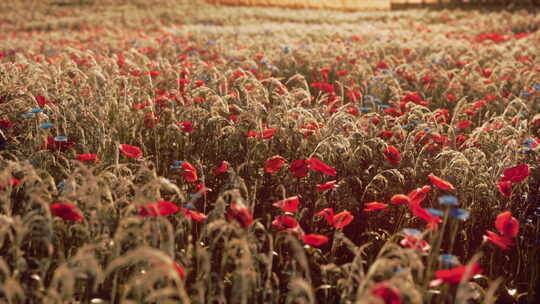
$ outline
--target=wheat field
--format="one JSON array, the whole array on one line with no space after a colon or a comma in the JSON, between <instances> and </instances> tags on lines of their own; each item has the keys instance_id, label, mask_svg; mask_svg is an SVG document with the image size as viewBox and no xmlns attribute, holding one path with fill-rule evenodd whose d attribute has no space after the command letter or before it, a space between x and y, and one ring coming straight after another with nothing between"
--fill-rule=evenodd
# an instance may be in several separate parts
<instances>
[{"instance_id":1,"label":"wheat field","mask_svg":"<svg viewBox=\"0 0 540 304\"><path fill-rule=\"evenodd\" d=\"M534 11L414 10L383 12L353 12L212 5L204 1L128 0L41 1L23 0L0 4L0 303L536 303L539 298L540 144L540 17Z\"/></svg>"}]
</instances>

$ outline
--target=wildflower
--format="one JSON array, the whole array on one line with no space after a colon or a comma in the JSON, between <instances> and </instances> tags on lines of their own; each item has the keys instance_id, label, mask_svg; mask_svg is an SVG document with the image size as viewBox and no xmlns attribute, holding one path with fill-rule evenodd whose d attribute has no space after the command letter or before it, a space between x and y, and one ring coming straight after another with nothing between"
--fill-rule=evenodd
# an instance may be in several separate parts
<instances>
[{"instance_id":1,"label":"wildflower","mask_svg":"<svg viewBox=\"0 0 540 304\"><path fill-rule=\"evenodd\" d=\"M7 119L1 119L0 122L0 129L10 129L14 127L13 123L11 123L11 121Z\"/></svg>"},{"instance_id":2,"label":"wildflower","mask_svg":"<svg viewBox=\"0 0 540 304\"><path fill-rule=\"evenodd\" d=\"M370 203L366 203L365 202L363 211L368 212L374 211L385 210L388 206L389 205L384 203L378 202L368 202Z\"/></svg>"},{"instance_id":3,"label":"wildflower","mask_svg":"<svg viewBox=\"0 0 540 304\"><path fill-rule=\"evenodd\" d=\"M250 130L246 133L246 137L251 138L257 138L258 136L258 135L254 130Z\"/></svg>"},{"instance_id":4,"label":"wildflower","mask_svg":"<svg viewBox=\"0 0 540 304\"><path fill-rule=\"evenodd\" d=\"M54 203L50 205L50 211L52 215L57 216L67 221L79 222L82 221L83 217L80 212L76 209L75 205L71 204L66 204Z\"/></svg>"},{"instance_id":5,"label":"wildflower","mask_svg":"<svg viewBox=\"0 0 540 304\"><path fill-rule=\"evenodd\" d=\"M176 122L177 126L181 127L183 132L188 134L193 132L193 124L191 122L187 121L183 121L179 122Z\"/></svg>"},{"instance_id":6,"label":"wildflower","mask_svg":"<svg viewBox=\"0 0 540 304\"><path fill-rule=\"evenodd\" d=\"M315 214L315 216L323 216L328 224L329 225L333 225L334 223L334 212L333 208L326 208L322 210Z\"/></svg>"},{"instance_id":7,"label":"wildflower","mask_svg":"<svg viewBox=\"0 0 540 304\"><path fill-rule=\"evenodd\" d=\"M206 194L208 192L212 191L212 189L208 188L204 183L200 182L194 185L194 189L198 195Z\"/></svg>"},{"instance_id":8,"label":"wildflower","mask_svg":"<svg viewBox=\"0 0 540 304\"><path fill-rule=\"evenodd\" d=\"M272 204L275 207L279 208L283 211L285 212L289 212L293 213L297 211L300 202L298 196L294 196L278 201Z\"/></svg>"},{"instance_id":9,"label":"wildflower","mask_svg":"<svg viewBox=\"0 0 540 304\"><path fill-rule=\"evenodd\" d=\"M139 110L151 105L151 103L149 102L144 102L146 103L136 104L138 105L133 105L131 108L135 110Z\"/></svg>"},{"instance_id":10,"label":"wildflower","mask_svg":"<svg viewBox=\"0 0 540 304\"><path fill-rule=\"evenodd\" d=\"M266 173L273 174L277 172L280 168L284 166L285 162L286 162L284 158L280 156L274 156L267 160L264 165L265 171Z\"/></svg>"},{"instance_id":11,"label":"wildflower","mask_svg":"<svg viewBox=\"0 0 540 304\"><path fill-rule=\"evenodd\" d=\"M406 195L402 194L395 194L397 195L393 195L390 200L391 202L392 203L398 205L406 204L410 204L411 202L410 198Z\"/></svg>"},{"instance_id":12,"label":"wildflower","mask_svg":"<svg viewBox=\"0 0 540 304\"><path fill-rule=\"evenodd\" d=\"M464 129L465 129L472 125L472 121L470 120L463 120L459 122L455 125L456 128L461 130Z\"/></svg>"},{"instance_id":13,"label":"wildflower","mask_svg":"<svg viewBox=\"0 0 540 304\"><path fill-rule=\"evenodd\" d=\"M388 145L384 152L384 155L389 162L393 164L398 164L401 160L401 158L400 153L398 149L392 145Z\"/></svg>"},{"instance_id":14,"label":"wildflower","mask_svg":"<svg viewBox=\"0 0 540 304\"><path fill-rule=\"evenodd\" d=\"M500 182L497 182L496 184L498 188L499 193L504 196L507 197L511 197L512 195L512 189L511 182L509 181L504 181Z\"/></svg>"},{"instance_id":15,"label":"wildflower","mask_svg":"<svg viewBox=\"0 0 540 304\"><path fill-rule=\"evenodd\" d=\"M46 105L50 103L50 102L45 96L41 95L37 95L36 97L35 95L35 100L41 109L42 108L46 106Z\"/></svg>"},{"instance_id":16,"label":"wildflower","mask_svg":"<svg viewBox=\"0 0 540 304\"><path fill-rule=\"evenodd\" d=\"M301 236L304 243L308 245L317 247L323 245L329 241L329 238L323 235L317 234L306 234Z\"/></svg>"},{"instance_id":17,"label":"wildflower","mask_svg":"<svg viewBox=\"0 0 540 304\"><path fill-rule=\"evenodd\" d=\"M159 216L166 216L177 213L180 209L179 207L172 203L168 201L159 201L155 203L150 203L143 206L139 206L139 215L145 217L150 216L154 217Z\"/></svg>"},{"instance_id":18,"label":"wildflower","mask_svg":"<svg viewBox=\"0 0 540 304\"><path fill-rule=\"evenodd\" d=\"M98 154L77 154L76 157L76 159L82 162L96 162L98 158Z\"/></svg>"},{"instance_id":19,"label":"wildflower","mask_svg":"<svg viewBox=\"0 0 540 304\"><path fill-rule=\"evenodd\" d=\"M427 195L431 189L431 187L427 185L413 190L408 194L408 196L411 204L420 204L427 196Z\"/></svg>"},{"instance_id":20,"label":"wildflower","mask_svg":"<svg viewBox=\"0 0 540 304\"><path fill-rule=\"evenodd\" d=\"M45 149L46 149L50 151L55 151L64 152L74 147L75 143L73 141L69 140L65 137L59 137L47 136L46 142L44 144Z\"/></svg>"},{"instance_id":21,"label":"wildflower","mask_svg":"<svg viewBox=\"0 0 540 304\"><path fill-rule=\"evenodd\" d=\"M119 147L120 151L126 156L130 158L134 158L137 159L142 157L144 155L143 154L140 148L127 144L120 144Z\"/></svg>"},{"instance_id":22,"label":"wildflower","mask_svg":"<svg viewBox=\"0 0 540 304\"><path fill-rule=\"evenodd\" d=\"M306 161L309 168L327 175L332 176L336 176L336 170L318 159L314 157L312 158L311 158Z\"/></svg>"},{"instance_id":23,"label":"wildflower","mask_svg":"<svg viewBox=\"0 0 540 304\"><path fill-rule=\"evenodd\" d=\"M519 223L517 219L513 217L511 211L506 211L501 213L496 217L495 226L498 231L505 237L512 238L516 237L519 231Z\"/></svg>"},{"instance_id":24,"label":"wildflower","mask_svg":"<svg viewBox=\"0 0 540 304\"><path fill-rule=\"evenodd\" d=\"M54 125L54 124L50 122L46 122L41 124L40 123L40 128L42 129L46 129L44 130L52 128Z\"/></svg>"},{"instance_id":25,"label":"wildflower","mask_svg":"<svg viewBox=\"0 0 540 304\"><path fill-rule=\"evenodd\" d=\"M291 165L289 169L293 176L298 178L302 178L306 176L307 175L309 171L308 162L305 160L295 160Z\"/></svg>"},{"instance_id":26,"label":"wildflower","mask_svg":"<svg viewBox=\"0 0 540 304\"><path fill-rule=\"evenodd\" d=\"M338 229L342 229L346 226L350 224L354 218L354 217L350 212L345 210L335 215L333 219L333 224L334 228Z\"/></svg>"},{"instance_id":27,"label":"wildflower","mask_svg":"<svg viewBox=\"0 0 540 304\"><path fill-rule=\"evenodd\" d=\"M514 244L512 240L508 238L500 236L497 234L489 230L486 230L487 236L484 236L484 239L489 241L499 247L503 250L508 250L510 246L513 246Z\"/></svg>"},{"instance_id":28,"label":"wildflower","mask_svg":"<svg viewBox=\"0 0 540 304\"><path fill-rule=\"evenodd\" d=\"M189 163L187 162L182 162L181 166L182 168L182 172L181 172L184 178L187 182L195 182L198 180L197 173L196 169Z\"/></svg>"},{"instance_id":29,"label":"wildflower","mask_svg":"<svg viewBox=\"0 0 540 304\"><path fill-rule=\"evenodd\" d=\"M411 235L406 235L400 242L401 247L409 248L420 251L421 253L426 254L430 252L428 251L432 248L431 247L428 242L415 236Z\"/></svg>"},{"instance_id":30,"label":"wildflower","mask_svg":"<svg viewBox=\"0 0 540 304\"><path fill-rule=\"evenodd\" d=\"M219 167L217 168L213 171L214 175L218 175L227 172L230 165L227 161L222 161Z\"/></svg>"},{"instance_id":31,"label":"wildflower","mask_svg":"<svg viewBox=\"0 0 540 304\"><path fill-rule=\"evenodd\" d=\"M335 189L338 187L337 183L338 182L334 180L323 184L318 184L316 185L317 189L317 192L323 192L327 190Z\"/></svg>"},{"instance_id":32,"label":"wildflower","mask_svg":"<svg viewBox=\"0 0 540 304\"><path fill-rule=\"evenodd\" d=\"M454 255L450 254L442 254L439 256L439 260L443 265L451 267L459 266L460 264L458 257Z\"/></svg>"},{"instance_id":33,"label":"wildflower","mask_svg":"<svg viewBox=\"0 0 540 304\"><path fill-rule=\"evenodd\" d=\"M458 201L456 197L451 195L443 195L438 198L439 204L449 206L458 206Z\"/></svg>"},{"instance_id":34,"label":"wildflower","mask_svg":"<svg viewBox=\"0 0 540 304\"><path fill-rule=\"evenodd\" d=\"M275 218L272 222L272 227L277 230L279 231L284 230L293 230L298 227L299 227L299 223L292 217L284 215L280 215L275 217Z\"/></svg>"},{"instance_id":35,"label":"wildflower","mask_svg":"<svg viewBox=\"0 0 540 304\"><path fill-rule=\"evenodd\" d=\"M5 182L0 182L0 190L4 190L7 185L9 185L13 188L17 187L20 183L20 180L16 178L12 177L14 178L10 178L9 181Z\"/></svg>"},{"instance_id":36,"label":"wildflower","mask_svg":"<svg viewBox=\"0 0 540 304\"><path fill-rule=\"evenodd\" d=\"M371 290L371 294L382 299L384 304L401 304L401 296L399 292L395 287L391 286L386 282L381 282L374 285Z\"/></svg>"},{"instance_id":37,"label":"wildflower","mask_svg":"<svg viewBox=\"0 0 540 304\"><path fill-rule=\"evenodd\" d=\"M431 214L438 217L443 217L444 213L440 210L432 208L426 208L427 211Z\"/></svg>"},{"instance_id":38,"label":"wildflower","mask_svg":"<svg viewBox=\"0 0 540 304\"><path fill-rule=\"evenodd\" d=\"M435 230L438 228L438 224L442 222L441 218L430 213L424 208L419 205L415 204L409 204L409 207L414 216L415 216L423 220L427 223L427 227L431 229Z\"/></svg>"},{"instance_id":39,"label":"wildflower","mask_svg":"<svg viewBox=\"0 0 540 304\"><path fill-rule=\"evenodd\" d=\"M442 281L442 283L458 284L462 281L468 281L474 276L483 272L478 263L475 263L469 267L466 265L459 266L446 270L437 270L435 273L436 278Z\"/></svg>"},{"instance_id":40,"label":"wildflower","mask_svg":"<svg viewBox=\"0 0 540 304\"><path fill-rule=\"evenodd\" d=\"M186 273L184 268L175 262L173 260L172 265L176 273L181 280L184 280L186 276Z\"/></svg>"},{"instance_id":41,"label":"wildflower","mask_svg":"<svg viewBox=\"0 0 540 304\"><path fill-rule=\"evenodd\" d=\"M354 217L350 212L346 210L334 215L334 213L333 208L326 208L316 214L316 216L324 216L325 219L327 223L337 229L342 229L346 226L351 223L354 218Z\"/></svg>"},{"instance_id":42,"label":"wildflower","mask_svg":"<svg viewBox=\"0 0 540 304\"><path fill-rule=\"evenodd\" d=\"M144 124L146 128L151 129L155 127L156 127L159 122L159 119L154 112L150 112L150 113L145 114L143 120L144 120Z\"/></svg>"},{"instance_id":43,"label":"wildflower","mask_svg":"<svg viewBox=\"0 0 540 304\"><path fill-rule=\"evenodd\" d=\"M271 128L270 128L262 131L259 135L262 139L269 139L273 137L275 135L276 131L275 129Z\"/></svg>"},{"instance_id":44,"label":"wildflower","mask_svg":"<svg viewBox=\"0 0 540 304\"><path fill-rule=\"evenodd\" d=\"M432 174L429 174L428 177L433 185L442 190L455 190L455 188L451 183Z\"/></svg>"},{"instance_id":45,"label":"wildflower","mask_svg":"<svg viewBox=\"0 0 540 304\"><path fill-rule=\"evenodd\" d=\"M464 209L460 208L456 209L452 209L448 212L450 216L462 221L466 221L470 216L470 212Z\"/></svg>"},{"instance_id":46,"label":"wildflower","mask_svg":"<svg viewBox=\"0 0 540 304\"><path fill-rule=\"evenodd\" d=\"M515 167L508 168L504 170L502 175L501 176L501 180L504 181L508 181L513 183L517 183L522 181L528 177L530 173L530 170L528 165L527 164L523 164Z\"/></svg>"},{"instance_id":47,"label":"wildflower","mask_svg":"<svg viewBox=\"0 0 540 304\"><path fill-rule=\"evenodd\" d=\"M179 207L179 211L183 213L185 215L189 217L193 220L199 222L204 220L208 217L204 214L190 209L189 208Z\"/></svg>"},{"instance_id":48,"label":"wildflower","mask_svg":"<svg viewBox=\"0 0 540 304\"><path fill-rule=\"evenodd\" d=\"M237 221L243 228L247 228L248 227L252 224L254 219L252 214L243 203L232 203L228 212L227 215L230 219L233 219Z\"/></svg>"},{"instance_id":49,"label":"wildflower","mask_svg":"<svg viewBox=\"0 0 540 304\"><path fill-rule=\"evenodd\" d=\"M389 68L385 61L380 61L376 66L377 69L381 69L388 70Z\"/></svg>"}]
</instances>

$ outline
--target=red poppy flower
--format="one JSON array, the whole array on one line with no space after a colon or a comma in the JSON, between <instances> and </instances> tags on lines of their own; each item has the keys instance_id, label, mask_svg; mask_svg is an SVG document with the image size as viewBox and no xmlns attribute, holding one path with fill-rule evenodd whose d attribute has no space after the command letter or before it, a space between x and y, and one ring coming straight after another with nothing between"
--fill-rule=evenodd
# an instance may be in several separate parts
<instances>
[{"instance_id":1,"label":"red poppy flower","mask_svg":"<svg viewBox=\"0 0 540 304\"><path fill-rule=\"evenodd\" d=\"M146 103L136 104L138 105L133 105L131 108L135 110L139 110L151 105L151 102L144 102Z\"/></svg>"},{"instance_id":2,"label":"red poppy flower","mask_svg":"<svg viewBox=\"0 0 540 304\"><path fill-rule=\"evenodd\" d=\"M141 149L135 146L130 145L126 144L120 144L119 147L120 151L126 156L130 158L134 158L137 159L142 157L143 155Z\"/></svg>"},{"instance_id":3,"label":"red poppy flower","mask_svg":"<svg viewBox=\"0 0 540 304\"><path fill-rule=\"evenodd\" d=\"M424 105L425 102L427 104L420 95L419 93L415 92L413 93L409 93L405 95L402 99L402 101L407 102L412 102L416 104L423 105Z\"/></svg>"},{"instance_id":4,"label":"red poppy flower","mask_svg":"<svg viewBox=\"0 0 540 304\"><path fill-rule=\"evenodd\" d=\"M371 294L382 299L384 302L384 304L401 304L401 296L399 292L395 287L391 286L386 282L382 282L376 284L372 287Z\"/></svg>"},{"instance_id":5,"label":"red poppy flower","mask_svg":"<svg viewBox=\"0 0 540 304\"><path fill-rule=\"evenodd\" d=\"M50 102L45 96L41 95L37 95L36 97L35 95L35 99L39 107L41 108L46 107L44 106L50 103Z\"/></svg>"},{"instance_id":6,"label":"red poppy flower","mask_svg":"<svg viewBox=\"0 0 540 304\"><path fill-rule=\"evenodd\" d=\"M367 212L383 210L388 207L388 204L383 203L379 202L370 202L364 204L365 209L364 207L363 211Z\"/></svg>"},{"instance_id":7,"label":"red poppy flower","mask_svg":"<svg viewBox=\"0 0 540 304\"><path fill-rule=\"evenodd\" d=\"M5 182L0 182L0 190L4 190L5 188L8 184L13 188L17 187L20 183L20 180L16 178L12 177L14 178L9 179L9 181Z\"/></svg>"},{"instance_id":8,"label":"red poppy flower","mask_svg":"<svg viewBox=\"0 0 540 304\"><path fill-rule=\"evenodd\" d=\"M388 161L389 162L393 164L398 164L401 160L401 158L400 153L398 149L392 145L388 145L384 152L384 155Z\"/></svg>"},{"instance_id":9,"label":"red poppy flower","mask_svg":"<svg viewBox=\"0 0 540 304\"><path fill-rule=\"evenodd\" d=\"M14 127L13 123L9 122L11 121L7 119L1 119L0 122L0 129L10 129Z\"/></svg>"},{"instance_id":10,"label":"red poppy flower","mask_svg":"<svg viewBox=\"0 0 540 304\"><path fill-rule=\"evenodd\" d=\"M293 230L298 227L299 227L299 224L293 217L284 215L280 215L275 217L274 221L272 221L272 226L274 229L279 231L284 230Z\"/></svg>"},{"instance_id":11,"label":"red poppy flower","mask_svg":"<svg viewBox=\"0 0 540 304\"><path fill-rule=\"evenodd\" d=\"M395 194L397 195L393 195L390 200L391 202L391 203L399 205L406 204L410 204L411 200L410 199L407 195L401 194Z\"/></svg>"},{"instance_id":12,"label":"red poppy flower","mask_svg":"<svg viewBox=\"0 0 540 304\"><path fill-rule=\"evenodd\" d=\"M407 235L400 241L400 245L406 248L410 248L416 250L417 250L424 254L428 254L431 247L427 241L418 238L413 236Z\"/></svg>"},{"instance_id":13,"label":"red poppy flower","mask_svg":"<svg viewBox=\"0 0 540 304\"><path fill-rule=\"evenodd\" d=\"M67 221L79 222L82 221L83 217L80 212L76 209L75 205L71 204L66 204L54 203L50 205L50 211L52 215L57 216Z\"/></svg>"},{"instance_id":14,"label":"red poppy flower","mask_svg":"<svg viewBox=\"0 0 540 304\"><path fill-rule=\"evenodd\" d=\"M53 151L64 152L71 149L75 146L75 142L74 142L70 140L62 141L58 141L52 136L47 136L47 140L44 144L44 148L50 151Z\"/></svg>"},{"instance_id":15,"label":"red poppy flower","mask_svg":"<svg viewBox=\"0 0 540 304\"><path fill-rule=\"evenodd\" d=\"M193 128L193 124L191 122L187 121L182 121L175 123L180 127L181 127L183 132L188 133L192 133L194 129Z\"/></svg>"},{"instance_id":16,"label":"red poppy flower","mask_svg":"<svg viewBox=\"0 0 540 304\"><path fill-rule=\"evenodd\" d=\"M150 113L145 114L143 118L145 127L149 129L156 127L159 122L159 118L157 116L154 112L150 112Z\"/></svg>"},{"instance_id":17,"label":"red poppy flower","mask_svg":"<svg viewBox=\"0 0 540 304\"><path fill-rule=\"evenodd\" d=\"M509 238L500 236L492 231L486 230L487 236L484 236L485 238L486 239L502 249L503 250L508 250L510 246L514 245L513 241Z\"/></svg>"},{"instance_id":18,"label":"red poppy flower","mask_svg":"<svg viewBox=\"0 0 540 304\"><path fill-rule=\"evenodd\" d=\"M376 66L377 69L383 69L388 70L389 68L385 61L380 61Z\"/></svg>"},{"instance_id":19,"label":"red poppy flower","mask_svg":"<svg viewBox=\"0 0 540 304\"><path fill-rule=\"evenodd\" d=\"M502 181L509 181L513 183L517 183L522 181L528 177L530 173L530 170L528 165L527 164L523 164L515 167L505 169L501 177Z\"/></svg>"},{"instance_id":20,"label":"red poppy flower","mask_svg":"<svg viewBox=\"0 0 540 304\"><path fill-rule=\"evenodd\" d=\"M143 206L139 206L139 215L145 217L150 216L154 217L159 216L166 216L177 213L180 209L179 207L172 203L168 201L159 201L155 203L150 203Z\"/></svg>"},{"instance_id":21,"label":"red poppy flower","mask_svg":"<svg viewBox=\"0 0 540 304\"><path fill-rule=\"evenodd\" d=\"M411 205L412 204L420 204L427 196L431 188L431 187L427 185L413 190L407 195L409 196Z\"/></svg>"},{"instance_id":22,"label":"red poppy flower","mask_svg":"<svg viewBox=\"0 0 540 304\"><path fill-rule=\"evenodd\" d=\"M227 161L222 161L219 167L214 170L213 173L216 175L222 174L227 172L230 165Z\"/></svg>"},{"instance_id":23,"label":"red poppy flower","mask_svg":"<svg viewBox=\"0 0 540 304\"><path fill-rule=\"evenodd\" d=\"M354 218L354 217L350 212L345 210L337 214L333 217L333 224L334 228L338 229L342 229L346 226L350 224Z\"/></svg>"},{"instance_id":24,"label":"red poppy flower","mask_svg":"<svg viewBox=\"0 0 540 304\"><path fill-rule=\"evenodd\" d=\"M449 182L432 174L429 174L428 177L433 185L442 190L455 190L455 187Z\"/></svg>"},{"instance_id":25,"label":"red poppy flower","mask_svg":"<svg viewBox=\"0 0 540 304\"><path fill-rule=\"evenodd\" d=\"M181 280L185 279L186 273L184 268L175 262L173 260L172 265L173 267L178 276Z\"/></svg>"},{"instance_id":26,"label":"red poppy flower","mask_svg":"<svg viewBox=\"0 0 540 304\"><path fill-rule=\"evenodd\" d=\"M269 139L273 137L275 135L276 131L275 129L271 128L270 128L262 131L259 135L262 139Z\"/></svg>"},{"instance_id":27,"label":"red poppy flower","mask_svg":"<svg viewBox=\"0 0 540 304\"><path fill-rule=\"evenodd\" d=\"M472 121L470 120L463 120L459 122L454 126L458 129L465 129L471 125L472 125Z\"/></svg>"},{"instance_id":28,"label":"red poppy flower","mask_svg":"<svg viewBox=\"0 0 540 304\"><path fill-rule=\"evenodd\" d=\"M187 182L195 182L198 180L197 173L196 169L189 163L188 162L184 162L181 164L182 170L182 174L184 178Z\"/></svg>"},{"instance_id":29,"label":"red poppy flower","mask_svg":"<svg viewBox=\"0 0 540 304\"><path fill-rule=\"evenodd\" d=\"M76 157L76 159L82 162L96 162L98 158L98 154L77 154Z\"/></svg>"},{"instance_id":30,"label":"red poppy flower","mask_svg":"<svg viewBox=\"0 0 540 304\"><path fill-rule=\"evenodd\" d=\"M458 284L462 281L468 281L474 276L483 272L478 263L475 263L468 269L467 265L458 266L451 269L445 270L437 270L435 273L436 278L444 282L452 284Z\"/></svg>"},{"instance_id":31,"label":"red poppy flower","mask_svg":"<svg viewBox=\"0 0 540 304\"><path fill-rule=\"evenodd\" d=\"M337 183L338 182L334 180L323 184L318 184L316 185L317 189L317 192L323 192L327 190L334 189L338 187Z\"/></svg>"},{"instance_id":32,"label":"red poppy flower","mask_svg":"<svg viewBox=\"0 0 540 304\"><path fill-rule=\"evenodd\" d=\"M258 136L258 135L254 130L250 130L246 133L246 137L251 138L257 138Z\"/></svg>"},{"instance_id":33,"label":"red poppy flower","mask_svg":"<svg viewBox=\"0 0 540 304\"><path fill-rule=\"evenodd\" d=\"M265 171L266 173L273 174L279 171L280 168L284 166L286 161L283 157L279 156L274 156L266 161L264 165Z\"/></svg>"},{"instance_id":34,"label":"red poppy flower","mask_svg":"<svg viewBox=\"0 0 540 304\"><path fill-rule=\"evenodd\" d=\"M322 245L328 242L329 240L329 238L323 235L317 234L306 234L301 236L304 243L308 245L317 247Z\"/></svg>"},{"instance_id":35,"label":"red poppy flower","mask_svg":"<svg viewBox=\"0 0 540 304\"><path fill-rule=\"evenodd\" d=\"M195 211L182 207L180 207L179 210L180 211L185 215L189 217L193 220L199 222L204 220L208 217L205 214Z\"/></svg>"},{"instance_id":36,"label":"red poppy flower","mask_svg":"<svg viewBox=\"0 0 540 304\"><path fill-rule=\"evenodd\" d=\"M297 160L292 163L291 164L289 170L292 174L294 177L301 178L305 177L308 173L309 171L308 164L306 160Z\"/></svg>"},{"instance_id":37,"label":"red poppy flower","mask_svg":"<svg viewBox=\"0 0 540 304\"><path fill-rule=\"evenodd\" d=\"M300 202L298 196L293 196L276 202L272 204L273 206L281 209L285 212L289 212L293 213L297 211Z\"/></svg>"},{"instance_id":38,"label":"red poppy flower","mask_svg":"<svg viewBox=\"0 0 540 304\"><path fill-rule=\"evenodd\" d=\"M240 203L232 203L229 211L227 214L228 218L236 220L243 228L246 228L250 226L253 222L253 216L251 212L247 209L244 204Z\"/></svg>"},{"instance_id":39,"label":"red poppy flower","mask_svg":"<svg viewBox=\"0 0 540 304\"><path fill-rule=\"evenodd\" d=\"M517 219L513 217L511 211L506 211L499 214L496 219L495 224L496 229L504 236L508 238L512 238L516 237L519 231L519 223Z\"/></svg>"},{"instance_id":40,"label":"red poppy flower","mask_svg":"<svg viewBox=\"0 0 540 304\"><path fill-rule=\"evenodd\" d=\"M315 216L323 216L328 224L331 225L335 224L334 223L334 212L333 208L326 208L322 210L315 214Z\"/></svg>"},{"instance_id":41,"label":"red poppy flower","mask_svg":"<svg viewBox=\"0 0 540 304\"><path fill-rule=\"evenodd\" d=\"M206 193L211 191L213 190L209 188L202 182L198 182L200 183L195 184L193 188L197 194L206 194Z\"/></svg>"},{"instance_id":42,"label":"red poppy flower","mask_svg":"<svg viewBox=\"0 0 540 304\"><path fill-rule=\"evenodd\" d=\"M309 168L327 175L332 176L336 176L336 170L318 159L314 157L312 158L311 158L306 161L309 167Z\"/></svg>"},{"instance_id":43,"label":"red poppy flower","mask_svg":"<svg viewBox=\"0 0 540 304\"><path fill-rule=\"evenodd\" d=\"M432 214L418 204L409 204L409 208L413 214L415 216L421 219L427 223L427 227L431 229L436 230L438 229L438 224L442 222L441 218Z\"/></svg>"},{"instance_id":44,"label":"red poppy flower","mask_svg":"<svg viewBox=\"0 0 540 304\"><path fill-rule=\"evenodd\" d=\"M498 188L499 193L504 196L507 197L511 197L512 195L512 189L511 182L509 181L506 181L502 182L497 182L496 184Z\"/></svg>"}]
</instances>

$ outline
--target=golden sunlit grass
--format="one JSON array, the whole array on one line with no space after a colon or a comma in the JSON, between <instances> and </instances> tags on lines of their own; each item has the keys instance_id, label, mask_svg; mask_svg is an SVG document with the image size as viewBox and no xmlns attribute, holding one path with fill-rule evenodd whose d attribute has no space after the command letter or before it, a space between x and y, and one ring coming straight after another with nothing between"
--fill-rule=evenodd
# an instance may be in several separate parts
<instances>
[{"instance_id":1,"label":"golden sunlit grass","mask_svg":"<svg viewBox=\"0 0 540 304\"><path fill-rule=\"evenodd\" d=\"M525 12L480 13L460 11L344 12L215 6L197 1L23 1L12 5L0 4L0 293L0 302L20 303L385 303L375 290L393 290L403 303L494 303L496 298L511 297L533 301L539 275L537 262L539 225L534 203L538 200L539 75L537 53L539 16ZM390 204L386 211L364 212L367 202L390 203L391 197L430 184L429 173L448 179L457 189L446 191L433 187L422 205L444 212L438 230L430 230L407 206ZM434 271L446 268L439 255L454 254L460 266L479 262L484 272L460 283L433 287ZM514 246L505 251L484 239L485 230L495 231L495 216L509 209L520 224ZM289 214L301 225L291 231L277 231L271 221L283 213L272 203L297 195L301 198L299 211ZM308 176L296 179L289 170L294 161L315 157L337 170L334 178L311 169ZM510 199L496 189L504 169L527 163L531 171L527 180L513 183ZM349 212L355 217L345 229L334 228L315 214L326 208ZM140 216L145 205L166 200L185 210L166 216ZM460 221L450 216L451 209L437 203L442 194L454 195L471 217ZM404 228L417 228L431 249L403 247ZM52 203L72 204L84 219L76 221L65 220L51 212ZM205 193L186 177L179 161L189 162L197 172L197 180L212 190ZM264 170L266 161L280 155L287 164L273 175ZM322 234L330 241L320 246L306 246L301 235ZM119 149L123 143L139 147L144 156L132 159ZM232 205L241 203L255 217L252 224L234 212ZM392 163L383 155L390 144L400 152L400 161ZM320 193L315 185L337 180L338 188ZM401 101L417 91L426 103ZM80 154L97 154L97 163L79 161ZM223 174L213 172L224 160L231 165ZM276 131L266 139L248 134L263 134L271 128ZM470 126L461 129L460 125L470 119Z\"/></svg>"}]
</instances>

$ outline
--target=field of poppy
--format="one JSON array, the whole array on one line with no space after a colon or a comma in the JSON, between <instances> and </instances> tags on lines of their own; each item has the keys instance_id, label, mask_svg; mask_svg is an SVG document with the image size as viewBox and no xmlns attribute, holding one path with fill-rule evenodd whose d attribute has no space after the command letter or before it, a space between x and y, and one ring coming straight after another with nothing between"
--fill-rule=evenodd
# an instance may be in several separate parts
<instances>
[{"instance_id":1,"label":"field of poppy","mask_svg":"<svg viewBox=\"0 0 540 304\"><path fill-rule=\"evenodd\" d=\"M198 1L21 1L0 6L0 303L387 303L534 303L539 297L540 182L540 15L525 11L507 12L449 11L341 12L212 6Z\"/></svg>"}]
</instances>

